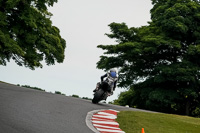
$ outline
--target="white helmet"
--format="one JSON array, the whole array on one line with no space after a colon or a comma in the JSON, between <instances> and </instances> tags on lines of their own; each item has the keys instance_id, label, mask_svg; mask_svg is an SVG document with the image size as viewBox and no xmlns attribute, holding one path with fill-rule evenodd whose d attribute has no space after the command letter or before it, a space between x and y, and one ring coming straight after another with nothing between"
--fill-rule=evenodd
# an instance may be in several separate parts
<instances>
[{"instance_id":1,"label":"white helmet","mask_svg":"<svg viewBox=\"0 0 200 133\"><path fill-rule=\"evenodd\" d=\"M113 72L117 73L115 69L113 68L109 70L111 71L109 72Z\"/></svg>"},{"instance_id":2,"label":"white helmet","mask_svg":"<svg viewBox=\"0 0 200 133\"><path fill-rule=\"evenodd\" d=\"M118 77L117 76L117 71L113 68L111 69L110 70L110 76L114 78Z\"/></svg>"}]
</instances>

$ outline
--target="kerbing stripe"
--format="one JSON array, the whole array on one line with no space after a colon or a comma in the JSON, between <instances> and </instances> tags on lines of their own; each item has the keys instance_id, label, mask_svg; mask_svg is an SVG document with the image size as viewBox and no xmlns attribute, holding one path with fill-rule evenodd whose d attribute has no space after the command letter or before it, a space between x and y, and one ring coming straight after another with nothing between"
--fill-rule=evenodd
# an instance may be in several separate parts
<instances>
[{"instance_id":1,"label":"kerbing stripe","mask_svg":"<svg viewBox=\"0 0 200 133\"><path fill-rule=\"evenodd\" d=\"M92 121L92 123L98 123L102 124L100 123L104 124L115 125L120 125L116 122L112 122L106 121Z\"/></svg>"},{"instance_id":2,"label":"kerbing stripe","mask_svg":"<svg viewBox=\"0 0 200 133\"><path fill-rule=\"evenodd\" d=\"M118 113L119 112L121 112L116 110L110 109L108 110L110 110Z\"/></svg>"},{"instance_id":3,"label":"kerbing stripe","mask_svg":"<svg viewBox=\"0 0 200 133\"><path fill-rule=\"evenodd\" d=\"M116 119L118 117L114 116L105 116L97 115L93 115L93 117L105 118Z\"/></svg>"},{"instance_id":4,"label":"kerbing stripe","mask_svg":"<svg viewBox=\"0 0 200 133\"><path fill-rule=\"evenodd\" d=\"M104 115L115 116L116 116L116 115L104 112L98 112L98 114Z\"/></svg>"},{"instance_id":5,"label":"kerbing stripe","mask_svg":"<svg viewBox=\"0 0 200 133\"><path fill-rule=\"evenodd\" d=\"M117 113L120 112L112 109L108 109L110 110L104 110L100 111L92 116L92 120L91 118L93 126L101 133L126 133L120 129L119 126L119 125L115 120L117 117Z\"/></svg>"},{"instance_id":6,"label":"kerbing stripe","mask_svg":"<svg viewBox=\"0 0 200 133\"><path fill-rule=\"evenodd\" d=\"M94 124L94 128L95 127L101 128L99 127L105 128L116 129L120 129L120 128L108 126L98 125L99 124Z\"/></svg>"}]
</instances>

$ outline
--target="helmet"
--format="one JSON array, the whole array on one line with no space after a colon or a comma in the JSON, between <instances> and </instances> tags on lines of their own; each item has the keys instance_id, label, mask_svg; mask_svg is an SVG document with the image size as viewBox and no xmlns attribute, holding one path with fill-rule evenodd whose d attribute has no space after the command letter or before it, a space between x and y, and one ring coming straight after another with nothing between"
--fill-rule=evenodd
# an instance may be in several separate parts
<instances>
[{"instance_id":1,"label":"helmet","mask_svg":"<svg viewBox=\"0 0 200 133\"><path fill-rule=\"evenodd\" d=\"M109 70L111 71L109 72L115 72L116 74L116 70L113 68Z\"/></svg>"},{"instance_id":2,"label":"helmet","mask_svg":"<svg viewBox=\"0 0 200 133\"><path fill-rule=\"evenodd\" d=\"M117 77L117 73L115 69L114 68L110 70L110 75L112 78L116 78Z\"/></svg>"}]
</instances>

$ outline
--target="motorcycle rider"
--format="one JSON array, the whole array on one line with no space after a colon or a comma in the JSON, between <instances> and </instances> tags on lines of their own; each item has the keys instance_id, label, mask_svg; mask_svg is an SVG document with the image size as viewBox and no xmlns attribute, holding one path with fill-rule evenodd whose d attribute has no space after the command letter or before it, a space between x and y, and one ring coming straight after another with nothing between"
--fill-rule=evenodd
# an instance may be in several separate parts
<instances>
[{"instance_id":1,"label":"motorcycle rider","mask_svg":"<svg viewBox=\"0 0 200 133\"><path fill-rule=\"evenodd\" d=\"M118 79L117 75L117 71L113 68L114 69L110 69L110 71L104 75L102 76L101 77L101 84L99 81L96 86L96 88L92 91L95 92L99 89L99 87L104 80L105 77L107 79L105 80L109 85L111 88L110 96L111 95L113 95L113 91L115 91L117 80Z\"/></svg>"}]
</instances>

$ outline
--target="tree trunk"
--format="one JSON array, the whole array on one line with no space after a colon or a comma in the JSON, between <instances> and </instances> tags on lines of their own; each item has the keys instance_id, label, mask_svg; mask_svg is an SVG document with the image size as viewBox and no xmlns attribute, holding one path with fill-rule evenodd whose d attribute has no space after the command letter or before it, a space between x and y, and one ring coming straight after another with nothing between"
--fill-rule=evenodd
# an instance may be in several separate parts
<instances>
[{"instance_id":1,"label":"tree trunk","mask_svg":"<svg viewBox=\"0 0 200 133\"><path fill-rule=\"evenodd\" d=\"M188 100L186 103L186 107L185 110L186 108L185 113L188 117L190 114L190 102Z\"/></svg>"}]
</instances>

